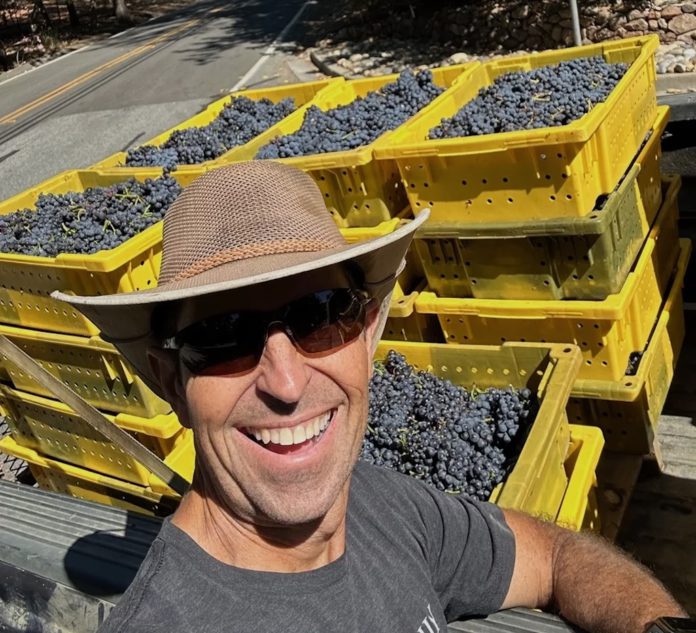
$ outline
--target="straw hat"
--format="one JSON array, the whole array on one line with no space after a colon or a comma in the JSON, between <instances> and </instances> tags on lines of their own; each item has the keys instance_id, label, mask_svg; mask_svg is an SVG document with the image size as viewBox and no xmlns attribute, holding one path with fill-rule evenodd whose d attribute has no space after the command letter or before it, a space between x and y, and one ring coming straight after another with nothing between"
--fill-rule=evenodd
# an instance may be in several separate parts
<instances>
[{"instance_id":1,"label":"straw hat","mask_svg":"<svg viewBox=\"0 0 696 633\"><path fill-rule=\"evenodd\" d=\"M346 243L327 210L320 192L313 180L302 171L271 161L252 161L234 164L206 173L188 186L169 209L164 218L162 264L157 287L143 291L101 296L75 296L56 291L51 295L76 307L100 329L102 338L114 344L156 393L164 395L147 359L147 347L157 346L161 338L159 323L153 323L153 313L172 317L183 303L223 298L223 294L255 285L351 262L363 272L365 290L379 301L390 294L415 230L427 219L427 211L387 236L350 245Z\"/></svg>"}]
</instances>

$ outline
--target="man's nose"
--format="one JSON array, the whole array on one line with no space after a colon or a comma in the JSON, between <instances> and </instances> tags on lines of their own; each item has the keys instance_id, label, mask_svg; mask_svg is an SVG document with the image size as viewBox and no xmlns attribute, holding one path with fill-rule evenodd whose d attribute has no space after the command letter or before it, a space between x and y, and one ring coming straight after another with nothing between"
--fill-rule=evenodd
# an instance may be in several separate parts
<instances>
[{"instance_id":1,"label":"man's nose","mask_svg":"<svg viewBox=\"0 0 696 633\"><path fill-rule=\"evenodd\" d=\"M306 365L304 357L283 329L276 326L269 331L268 338L259 365L260 372L257 381L257 387L267 394L280 401L287 404L292 404L299 401L310 379L310 370Z\"/></svg>"}]
</instances>

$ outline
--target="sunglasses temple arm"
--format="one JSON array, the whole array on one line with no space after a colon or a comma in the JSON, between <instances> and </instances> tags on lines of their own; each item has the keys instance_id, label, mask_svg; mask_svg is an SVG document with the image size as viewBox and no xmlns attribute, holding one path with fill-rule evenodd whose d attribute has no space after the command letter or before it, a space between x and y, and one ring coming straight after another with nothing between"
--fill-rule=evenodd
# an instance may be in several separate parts
<instances>
[{"instance_id":1,"label":"sunglasses temple arm","mask_svg":"<svg viewBox=\"0 0 696 633\"><path fill-rule=\"evenodd\" d=\"M393 289L383 300L379 308L378 322L371 341L371 355L373 356L381 339L384 330L386 326L386 322L389 315L389 311L393 293Z\"/></svg>"}]
</instances>

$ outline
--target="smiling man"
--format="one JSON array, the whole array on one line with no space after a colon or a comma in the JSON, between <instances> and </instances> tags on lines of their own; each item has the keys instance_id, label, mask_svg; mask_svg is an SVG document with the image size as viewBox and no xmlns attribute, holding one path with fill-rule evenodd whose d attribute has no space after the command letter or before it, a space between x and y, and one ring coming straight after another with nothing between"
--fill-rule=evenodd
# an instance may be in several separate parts
<instances>
[{"instance_id":1,"label":"smiling man","mask_svg":"<svg viewBox=\"0 0 696 633\"><path fill-rule=\"evenodd\" d=\"M567 618L590 631L640 632L655 617L686 614L648 572L608 545L491 505L440 493L409 477L357 462L366 423L372 355L383 326L391 291L413 234L427 213L388 236L355 245L345 244L312 180L301 172L274 162L253 162L234 165L206 174L187 188L165 216L162 269L157 289L97 298L56 295L82 310L135 366L151 387L170 402L184 425L193 428L196 450L195 480L174 515L166 520L137 576L103 626L102 632L281 631L289 633L371 632L444 633L448 621L516 606L555 607Z\"/></svg>"}]
</instances>

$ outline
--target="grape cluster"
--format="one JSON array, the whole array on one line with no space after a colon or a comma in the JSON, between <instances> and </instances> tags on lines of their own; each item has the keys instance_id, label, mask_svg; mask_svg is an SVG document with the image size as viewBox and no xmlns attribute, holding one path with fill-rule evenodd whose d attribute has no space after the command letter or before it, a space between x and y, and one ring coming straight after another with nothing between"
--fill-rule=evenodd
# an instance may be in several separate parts
<instances>
[{"instance_id":1,"label":"grape cluster","mask_svg":"<svg viewBox=\"0 0 696 633\"><path fill-rule=\"evenodd\" d=\"M442 88L433 83L432 71L426 70L414 74L408 70L401 73L397 80L354 100L350 103L325 112L315 106L309 107L299 130L293 134L277 137L259 150L256 159L273 159L349 150L371 143L385 132L396 128L414 115L442 92Z\"/></svg>"},{"instance_id":2,"label":"grape cluster","mask_svg":"<svg viewBox=\"0 0 696 633\"><path fill-rule=\"evenodd\" d=\"M206 126L188 128L173 132L165 143L160 146L144 145L127 151L126 165L131 167L152 166L163 166L167 171L172 171L180 164L196 164L215 159L234 147L247 143L295 110L294 98L287 98L276 104L266 98L255 101L245 97L237 97L225 106L216 119Z\"/></svg>"},{"instance_id":3,"label":"grape cluster","mask_svg":"<svg viewBox=\"0 0 696 633\"><path fill-rule=\"evenodd\" d=\"M116 247L130 238L163 219L165 212L181 192L179 184L170 176L139 182L133 179L107 187L88 188L83 192L71 192L63 194L40 194L34 209L23 209L0 217L0 252L53 257L61 253L91 254Z\"/></svg>"},{"instance_id":4,"label":"grape cluster","mask_svg":"<svg viewBox=\"0 0 696 633\"><path fill-rule=\"evenodd\" d=\"M391 350L383 362L376 362L369 390L368 428L363 441L361 459L379 466L390 468L422 480L442 491L465 494L472 498L487 500L497 484L503 481L521 449L520 443L533 419L537 402L529 389L506 389L468 390L425 371L418 371L409 365L403 356Z\"/></svg>"},{"instance_id":5,"label":"grape cluster","mask_svg":"<svg viewBox=\"0 0 696 633\"><path fill-rule=\"evenodd\" d=\"M612 90L627 71L628 65L623 63L609 64L600 56L573 60L528 71L517 71L500 76L490 85L480 90L476 98L466 104L452 118L445 118L429 132L429 139L473 136L512 131L566 125L586 114L597 104L606 100Z\"/></svg>"}]
</instances>

